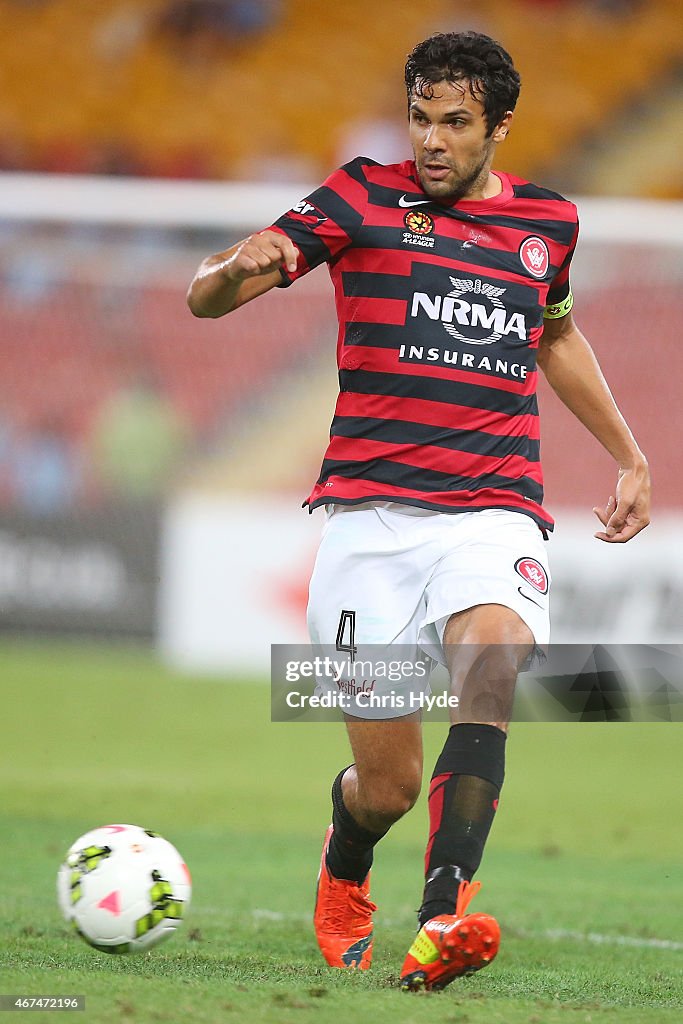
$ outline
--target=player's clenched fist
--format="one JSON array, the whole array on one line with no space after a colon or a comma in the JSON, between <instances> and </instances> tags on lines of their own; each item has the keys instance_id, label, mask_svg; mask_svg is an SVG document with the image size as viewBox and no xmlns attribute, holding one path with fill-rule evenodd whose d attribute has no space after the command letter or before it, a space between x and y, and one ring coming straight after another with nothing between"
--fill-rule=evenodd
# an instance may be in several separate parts
<instances>
[{"instance_id":1,"label":"player's clenched fist","mask_svg":"<svg viewBox=\"0 0 683 1024\"><path fill-rule=\"evenodd\" d=\"M251 235L239 244L223 265L222 274L231 281L239 281L269 273L283 266L290 272L295 272L297 265L298 251L290 239L276 231L267 230Z\"/></svg>"},{"instance_id":2,"label":"player's clenched fist","mask_svg":"<svg viewBox=\"0 0 683 1024\"><path fill-rule=\"evenodd\" d=\"M190 285L187 297L188 305L194 315L202 317L219 317L272 288L281 282L280 270L283 266L290 274L296 271L299 251L289 238L275 231L268 229L252 235L223 252L207 257L201 264Z\"/></svg>"}]
</instances>

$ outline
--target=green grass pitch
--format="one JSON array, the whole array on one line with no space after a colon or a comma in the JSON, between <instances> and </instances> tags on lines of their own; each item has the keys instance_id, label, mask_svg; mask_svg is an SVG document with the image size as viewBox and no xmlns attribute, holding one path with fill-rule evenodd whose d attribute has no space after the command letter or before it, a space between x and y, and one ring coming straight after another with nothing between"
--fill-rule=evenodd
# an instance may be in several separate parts
<instances>
[{"instance_id":1,"label":"green grass pitch","mask_svg":"<svg viewBox=\"0 0 683 1024\"><path fill-rule=\"evenodd\" d=\"M375 964L368 973L329 971L318 957L310 922L320 843L329 818L329 787L335 772L349 760L341 724L269 723L269 691L263 683L193 679L170 673L148 654L127 649L4 643L0 644L0 993L86 995L86 1011L76 1020L146 1024L158 1021L415 1024L650 1024L683 1021L683 832L680 764L683 727L675 724L514 725L508 747L508 773L499 812L479 876L485 886L475 906L498 916L504 934L500 954L491 967L436 994L406 995L395 989L399 968L413 934L426 830L425 799L396 827L377 851L372 892L377 902ZM91 827L121 820L156 829L178 846L193 871L194 895L187 923L168 944L139 957L113 957L91 951L62 922L55 901L55 874L62 855L76 837ZM425 726L427 772L444 740L444 724ZM54 1014L33 1011L30 1020L54 1019Z\"/></svg>"}]
</instances>

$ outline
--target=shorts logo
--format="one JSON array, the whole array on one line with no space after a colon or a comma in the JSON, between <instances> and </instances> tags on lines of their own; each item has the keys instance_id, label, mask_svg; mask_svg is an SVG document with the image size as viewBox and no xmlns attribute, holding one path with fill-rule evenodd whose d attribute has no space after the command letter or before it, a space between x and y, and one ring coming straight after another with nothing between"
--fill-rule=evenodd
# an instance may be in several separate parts
<instances>
[{"instance_id":1,"label":"shorts logo","mask_svg":"<svg viewBox=\"0 0 683 1024\"><path fill-rule=\"evenodd\" d=\"M537 278L543 278L547 272L550 262L549 252L546 243L540 238L536 236L529 236L522 243L519 249L519 256L522 263L527 271Z\"/></svg>"},{"instance_id":2,"label":"shorts logo","mask_svg":"<svg viewBox=\"0 0 683 1024\"><path fill-rule=\"evenodd\" d=\"M434 222L430 215L422 211L413 210L406 213L404 217L404 224L409 231L415 234L422 235L430 234L434 228Z\"/></svg>"},{"instance_id":3,"label":"shorts logo","mask_svg":"<svg viewBox=\"0 0 683 1024\"><path fill-rule=\"evenodd\" d=\"M544 594L548 593L548 580L546 572L543 567L536 559L529 557L525 557L517 560L514 567L516 572L539 593Z\"/></svg>"}]
</instances>

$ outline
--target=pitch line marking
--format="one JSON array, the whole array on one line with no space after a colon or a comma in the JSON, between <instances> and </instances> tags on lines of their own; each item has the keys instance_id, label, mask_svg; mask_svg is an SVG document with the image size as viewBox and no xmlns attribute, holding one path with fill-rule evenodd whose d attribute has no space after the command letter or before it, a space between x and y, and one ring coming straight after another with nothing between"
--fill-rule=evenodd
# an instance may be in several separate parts
<instances>
[{"instance_id":1,"label":"pitch line marking","mask_svg":"<svg viewBox=\"0 0 683 1024\"><path fill-rule=\"evenodd\" d=\"M524 931L516 930L516 936L526 939L546 939L556 941L567 941L600 945L613 945L644 949L649 948L673 951L683 951L683 942L665 939L590 932L582 932L558 928L545 930L540 932ZM279 912L261 908L252 910L253 921L263 921L299 923L313 921L310 914L296 914ZM380 923L390 928L405 927L408 923L407 918L380 918Z\"/></svg>"},{"instance_id":2,"label":"pitch line marking","mask_svg":"<svg viewBox=\"0 0 683 1024\"><path fill-rule=\"evenodd\" d=\"M614 945L627 946L635 948L651 948L675 951L683 951L683 942L665 939L620 935L607 935L593 932L585 933L562 929L549 929L539 935L534 933L523 933L525 937L533 938L542 937L554 940L568 940L580 942L587 942L598 945Z\"/></svg>"}]
</instances>

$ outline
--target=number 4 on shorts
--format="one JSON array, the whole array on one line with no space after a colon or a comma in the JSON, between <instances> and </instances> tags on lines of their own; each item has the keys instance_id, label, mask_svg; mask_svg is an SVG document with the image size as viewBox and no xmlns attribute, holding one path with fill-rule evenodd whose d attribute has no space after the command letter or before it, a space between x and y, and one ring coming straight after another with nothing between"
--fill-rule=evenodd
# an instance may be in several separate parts
<instances>
[{"instance_id":1,"label":"number 4 on shorts","mask_svg":"<svg viewBox=\"0 0 683 1024\"><path fill-rule=\"evenodd\" d=\"M336 650L342 652L349 654L352 661L356 661L357 649L355 642L356 611L342 610L337 631L336 644ZM345 633L347 634L348 642L345 642Z\"/></svg>"}]
</instances>

